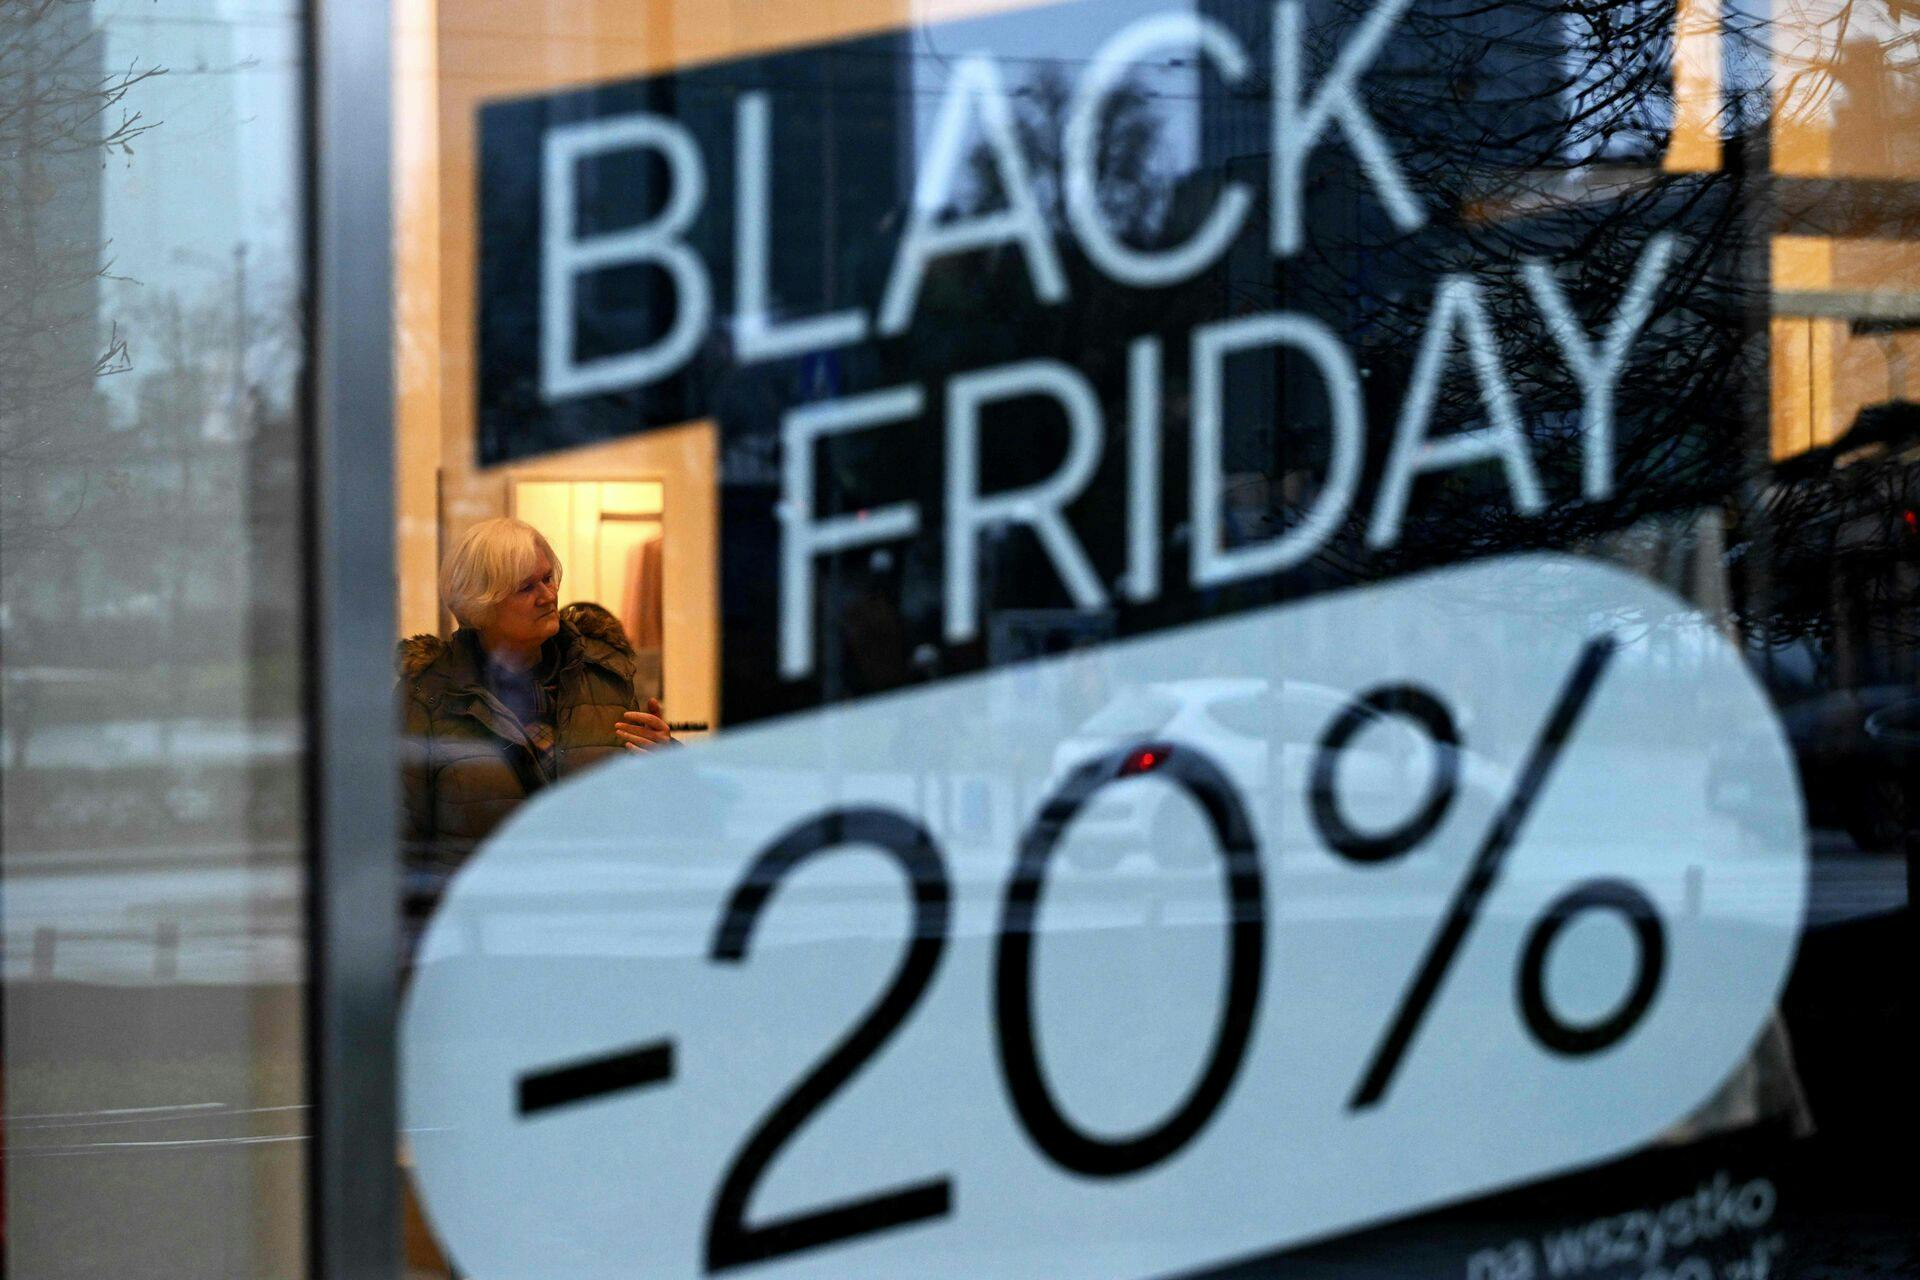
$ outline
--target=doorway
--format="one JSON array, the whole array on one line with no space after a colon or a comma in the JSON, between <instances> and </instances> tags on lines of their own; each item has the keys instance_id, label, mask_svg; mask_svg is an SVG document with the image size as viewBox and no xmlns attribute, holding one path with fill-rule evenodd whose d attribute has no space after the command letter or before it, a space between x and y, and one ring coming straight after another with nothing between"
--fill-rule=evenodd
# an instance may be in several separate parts
<instances>
[{"instance_id":1,"label":"doorway","mask_svg":"<svg viewBox=\"0 0 1920 1280\"><path fill-rule=\"evenodd\" d=\"M512 485L512 514L540 529L562 562L561 605L587 601L601 605L618 619L635 654L636 686L641 696L665 697L664 540L664 483L655 478L616 480L518 479Z\"/></svg>"}]
</instances>

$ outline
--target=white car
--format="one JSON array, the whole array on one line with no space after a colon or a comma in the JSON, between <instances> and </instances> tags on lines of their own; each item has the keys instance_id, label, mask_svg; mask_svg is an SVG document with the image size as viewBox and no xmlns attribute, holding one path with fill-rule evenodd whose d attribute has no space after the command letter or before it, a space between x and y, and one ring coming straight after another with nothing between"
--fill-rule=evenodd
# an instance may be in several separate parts
<instances>
[{"instance_id":1,"label":"white car","mask_svg":"<svg viewBox=\"0 0 1920 1280\"><path fill-rule=\"evenodd\" d=\"M1200 678L1134 686L1122 691L1055 747L1051 772L1054 786L1086 763L1111 756L1116 775L1151 773L1128 750L1145 746L1199 749L1232 778L1264 839L1282 846L1325 845L1309 812L1308 796L1316 757L1328 729L1357 702L1353 694L1318 684L1245 678ZM1338 753L1333 786L1341 813L1360 829L1397 827L1429 797L1441 748L1406 716L1362 711L1363 722ZM1167 868L1206 865L1218 856L1211 846L1188 838L1194 828L1174 788L1126 783L1106 786L1072 819L1065 853L1081 867L1106 867L1140 854ZM1503 796L1509 770L1454 747L1460 795Z\"/></svg>"}]
</instances>

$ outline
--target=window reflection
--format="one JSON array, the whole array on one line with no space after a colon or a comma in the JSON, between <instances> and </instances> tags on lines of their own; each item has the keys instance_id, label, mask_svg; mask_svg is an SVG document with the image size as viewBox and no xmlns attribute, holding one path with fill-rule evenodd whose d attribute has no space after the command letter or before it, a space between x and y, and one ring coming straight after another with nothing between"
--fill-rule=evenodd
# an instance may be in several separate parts
<instances>
[{"instance_id":1,"label":"window reflection","mask_svg":"<svg viewBox=\"0 0 1920 1280\"><path fill-rule=\"evenodd\" d=\"M1736 1076L1664 1141L1674 1146L1755 1131L1810 1140L1809 1168L1849 1152L1863 1111L1912 1107L1888 1068L1857 1089L1844 1068L1879 1042L1823 1004L1908 900L1916 811L1909 709L1920 694L1920 392L1920 261L1913 242L1917 24L1909 5L1675 0L1625 5L1413 3L1358 90L1421 203L1409 219L1340 134L1304 161L1299 252L1272 250L1274 5L1263 0L842 6L831 13L687 0L644 8L598 4L586 37L557 6L526 0L487 14L418 3L403 22L403 209L400 591L406 631L446 630L428 585L440 551L476 520L515 511L599 560L591 588L644 652L654 638L669 715L737 727L1001 668L1038 672L1048 660L1194 622L1507 552L1555 550L1602 558L1667 587L1685 606L1672 617L1634 620L1674 700L1694 696L1709 635L1735 643L1779 710L1815 835L1810 978L1789 993ZM720 299L683 369L647 388L563 397L541 392L537 151L548 130L646 111L681 122L706 161L714 213L689 232ZM835 759L846 773L892 773L903 802L977 841L1013 826L1079 758L1187 720L1249 760L1262 723L1323 723L1340 694L1285 680L1233 684L1230 655L1212 655L1193 672L1109 688L1093 662L1069 695L1031 674L955 726L916 726ZM1018 519L978 531L976 627L951 625L944 397L956 375L1023 358L1053 358L1088 381L1108 450L1062 517L1086 550L1088 588ZM1216 506L1191 501L1187 438L1207 390L1188 369L1187 336L1201 326L1278 311L1314 316L1350 355L1365 416L1365 468L1314 553L1281 572L1205 583L1190 552L1213 515L1223 558L1298 529L1334 487L1325 365L1264 349L1223 360ZM1069 210L1066 152L1073 89L1095 47L1128 21L1161 11L1207 18L1259 69L1238 80L1207 57L1155 56L1123 78L1098 121L1099 218L1124 252L1165 254L1190 241L1237 188L1256 192L1250 220L1192 277L1154 290L1118 284ZM975 83L979 50L1005 88L1018 164L972 133L940 216L959 221L1009 206L1019 174L1058 262L1050 271L1025 243L933 260L896 291L897 253L956 86ZM733 323L735 167L745 94L766 94L775 146L760 178L774 191L762 302L777 323L860 314L877 338L755 358L766 329ZM810 560L805 670L783 669L779 572L796 448L808 449L810 520L920 513L913 533ZM1389 538L1378 537L1382 473L1413 402L1433 439L1484 431L1510 411L1538 462L1538 504L1495 465L1414 480ZM582 370L666 333L680 304L662 272L585 271L569 300ZM974 439L985 489L1038 484L1070 449L1059 407L1038 394L1000 406ZM567 176L582 241L664 205L669 167L605 154ZM1571 353L1631 313L1632 365L1610 400L1610 466L1601 473L1582 454L1595 414ZM911 385L926 409L793 444L791 410ZM1730 823L1773 802L1738 792L1768 746L1740 739L1683 760ZM1146 815L1093 809L1105 845L1079 869L1172 878L1189 870L1133 856L1152 841ZM1496 720L1469 726L1468 793L1491 810L1525 734ZM1302 58L1322 77L1375 5L1332 0L1305 5ZM1169 442L1141 499L1119 433L1145 412ZM1358 757L1381 780L1417 776L1420 756L1385 732ZM1150 591L1129 534L1138 505L1151 508L1166 545ZM1526 650L1524 629L1485 626L1484 661ZM1453 318L1440 377L1422 371L1437 316ZM778 785L817 786L830 766L802 759ZM1299 779L1298 760L1261 760L1276 791ZM1151 379L1131 354L1143 336L1165 343ZM1619 761L1621 778L1658 771L1652 755ZM939 739L910 771L896 760L928 735ZM632 513L608 494L658 486ZM1412 632L1392 639L1409 661L1429 642ZM642 566L659 547L658 605ZM1309 647L1337 657L1344 637L1325 633Z\"/></svg>"},{"instance_id":2,"label":"window reflection","mask_svg":"<svg viewBox=\"0 0 1920 1280\"><path fill-rule=\"evenodd\" d=\"M301 319L302 7L282 0L194 0L160 7L117 0L22 0L0 13L0 585L0 764L4 767L5 1269L20 1276L276 1277L305 1275L304 846L301 789L300 371L306 354Z\"/></svg>"}]
</instances>

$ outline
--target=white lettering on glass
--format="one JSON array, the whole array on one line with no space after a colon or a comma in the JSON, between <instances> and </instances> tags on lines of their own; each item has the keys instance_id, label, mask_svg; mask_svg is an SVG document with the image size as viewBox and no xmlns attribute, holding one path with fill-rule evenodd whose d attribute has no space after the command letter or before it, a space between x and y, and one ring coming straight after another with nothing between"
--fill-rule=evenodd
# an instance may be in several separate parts
<instances>
[{"instance_id":1,"label":"white lettering on glass","mask_svg":"<svg viewBox=\"0 0 1920 1280\"><path fill-rule=\"evenodd\" d=\"M642 386L672 375L693 355L708 327L712 311L711 283L702 259L684 238L704 202L706 179L701 154L688 130L676 121L652 114L632 114L556 127L545 134L541 242L542 260L540 378L542 397L549 401ZM675 288L674 320L666 333L648 347L582 361L576 355L578 325L573 291L580 277L593 271L632 265L654 265L666 271ZM578 167L585 160L631 150L651 150L663 157L668 175L668 198L657 218L634 227L582 236L577 233L580 211Z\"/></svg>"}]
</instances>

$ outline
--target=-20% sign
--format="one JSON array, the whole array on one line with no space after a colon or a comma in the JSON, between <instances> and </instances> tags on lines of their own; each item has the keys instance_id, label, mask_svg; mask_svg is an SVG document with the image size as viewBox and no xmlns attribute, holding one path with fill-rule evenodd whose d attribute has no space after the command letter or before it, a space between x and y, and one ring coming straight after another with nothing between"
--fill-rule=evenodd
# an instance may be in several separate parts
<instances>
[{"instance_id":1,"label":"-20% sign","mask_svg":"<svg viewBox=\"0 0 1920 1280\"><path fill-rule=\"evenodd\" d=\"M1195 1138L1217 1111L1244 1062L1261 999L1267 892L1255 830L1234 782L1200 747L1152 741L1082 765L1044 805L1021 844L1001 915L994 988L999 1061L1008 1096L1033 1142L1063 1169L1094 1177L1122 1177L1166 1160ZM1039 1054L1032 997L1035 918L1055 850L1077 814L1108 785L1150 772L1179 786L1202 808L1217 843L1231 905L1229 977L1223 1014L1200 1081L1157 1126L1120 1138L1097 1136L1076 1125L1049 1089ZM719 1271L947 1215L954 1201L951 1176L757 1224L747 1222L747 1205L760 1178L784 1144L903 1027L936 973L947 938L952 891L941 853L930 833L904 813L865 807L835 810L793 827L759 854L731 896L714 935L710 959L726 965L746 962L754 929L782 879L810 860L856 844L880 850L896 862L913 895L912 936L899 968L879 1001L761 1120L741 1145L715 1195L706 1234L706 1269ZM1459 733L1445 704L1415 685L1376 688L1355 701L1327 728L1315 756L1311 794L1312 820L1327 845L1341 856L1363 864L1409 855L1441 823L1457 791ZM1519 1008L1542 1046L1563 1054L1595 1053L1629 1033L1656 997L1666 949L1655 905L1625 881L1584 882L1567 893L1537 925L1518 966ZM1616 646L1602 637L1584 651L1469 872L1348 1106L1375 1106L1386 1092L1500 868ZM1430 738L1436 763L1428 794L1411 817L1387 832L1362 832L1343 816L1336 786L1341 757L1359 731L1384 715L1409 717ZM1638 975L1617 1011L1596 1023L1570 1024L1551 1009L1543 989L1547 953L1559 931L1582 911L1618 911L1632 926L1639 943ZM627 1090L672 1083L675 1044L663 1039L599 1058L529 1071L518 1080L518 1108L528 1116Z\"/></svg>"},{"instance_id":2,"label":"-20% sign","mask_svg":"<svg viewBox=\"0 0 1920 1280\"><path fill-rule=\"evenodd\" d=\"M1063 1275L1148 1274L1226 1257L1606 1154L1677 1118L1743 1051L1790 953L1804 858L1789 829L1754 863L1777 896L1751 921L1681 920L1677 896L1637 871L1668 839L1715 854L1694 835L1722 823L1677 767L1651 771L1609 852L1595 845L1555 872L1549 895L1472 946L1490 900L1527 901L1503 876L1514 856L1570 837L1540 828L1547 800L1606 785L1592 765L1618 770L1620 741L1677 740L1709 723L1778 732L1733 659L1704 681L1721 715L1639 726L1606 693L1643 672L1617 633L1588 634L1555 652L1552 670L1504 671L1482 691L1406 674L1354 688L1314 726L1300 778L1269 792L1203 734L1142 737L1065 769L1002 852L998 874L974 881L964 841L848 773L821 785L844 793L828 803L784 797L788 816L742 852L693 798L696 778L764 779L755 769L792 756L792 723L735 734L678 755L700 768L676 778L644 761L543 818L545 837L461 882L429 941L410 1015L409 1110L430 1210L449 1241L503 1277L545 1264L527 1240L545 1226L588 1261L576 1273L969 1274L1042 1266ZM1222 885L1222 993L1204 1059L1148 1059L1175 1100L1139 1108L1149 1121L1116 1131L1077 1115L1044 1048L1035 951L1056 932L1041 917L1076 826L1115 789L1150 779L1184 796L1201 815ZM631 829L639 780L667 826L711 831L719 865L741 867L712 891L702 927L690 909L649 930L688 940L685 958L609 960L558 982L534 962L491 961L484 982L450 940L532 898L506 875L545 875L558 851L615 847ZM1350 1032L1299 1026L1304 975L1291 971L1277 826L1291 813L1333 865L1372 875L1419 864L1446 836L1453 879L1419 917L1417 944L1342 959L1356 987L1385 993L1363 1046L1331 1052ZM765 1025L821 996L793 948L755 951L771 922L832 894L821 881L857 851L906 890L908 934L879 995L804 1061ZM1457 1036L1422 1039L1437 1012L1468 998L1484 1010L1495 961L1505 976L1507 1025L1475 1024L1478 1037L1521 1036L1533 1057L1507 1055L1533 1083L1484 1082L1507 1112L1518 1095L1549 1108L1541 1124L1493 1144L1441 1110L1391 1105L1408 1062L1447 1057ZM1350 775L1368 769L1364 737L1384 724L1419 737L1428 766L1385 824L1357 818ZM1587 920L1611 920L1631 959L1608 969L1611 995L1571 1009L1555 997L1554 959ZM1503 707L1522 747L1485 816L1458 812L1471 734ZM1302 652L1285 613L1218 624L1209 642L1230 653ZM1147 684L1192 659L1161 636L1134 643L1111 665ZM1467 1152L1484 1166L1427 1169L1391 1153L1410 1142ZM876 930L861 925L819 946L866 945L846 987L871 990ZM981 703L982 689L960 683L924 695L933 722ZM1662 1062L1657 1077L1555 1076L1601 1060L1631 1070L1638 1054ZM879 1107L913 1144L875 1141L849 1118ZM833 732L865 735L887 709L854 707ZM757 1035L770 1035L784 1080L758 1067ZM635 920L673 895L635 884ZM1275 1126L1292 1135L1285 1150L1243 1145ZM1481 1105L1472 1082L1450 1095L1468 1113ZM620 1043L620 1026L674 1031ZM1347 634L1392 633L1364 615ZM517 1011L512 1035L499 1033L499 1006ZM814 1183L781 1180L795 1166L815 1169ZM813 897L782 895L810 875ZM1676 1045L1714 1061L1675 1060Z\"/></svg>"}]
</instances>

